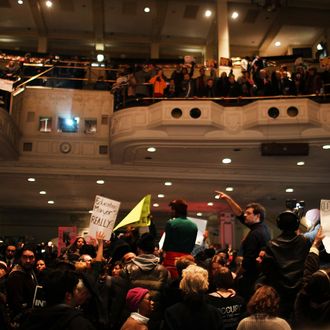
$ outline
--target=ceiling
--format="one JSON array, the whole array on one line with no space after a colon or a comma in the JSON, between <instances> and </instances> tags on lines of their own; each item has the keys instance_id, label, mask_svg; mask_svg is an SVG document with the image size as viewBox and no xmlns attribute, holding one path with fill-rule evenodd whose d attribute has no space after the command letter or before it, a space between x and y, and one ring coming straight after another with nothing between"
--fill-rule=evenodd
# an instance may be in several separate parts
<instances>
[{"instance_id":1,"label":"ceiling","mask_svg":"<svg viewBox=\"0 0 330 330\"><path fill-rule=\"evenodd\" d=\"M322 144L330 141L320 141L311 145L309 156L266 157L261 155L260 144L233 143L216 147L180 145L154 145L159 148L155 154L146 153L147 143L141 144L128 151L123 161L110 166L109 160L97 168L81 168L77 170L72 166L40 166L36 163L1 161L0 172L1 187L0 192L0 207L4 213L16 210L47 210L59 212L87 212L92 208L95 195L100 194L122 202L122 210L130 210L145 194L152 193L152 203L158 203L160 207L153 207L153 212L168 212L168 202L176 197L188 200L191 216L200 211L206 217L226 209L224 203L215 199L214 190L223 190L229 186L235 189L230 194L243 204L253 200L263 203L272 214L283 210L286 198L305 200L308 208L318 207L321 198L330 199L329 188L330 150L322 150ZM29 51L36 51L39 43L47 42L47 51L60 54L95 55L95 43L104 44L106 55L110 58L149 58L151 43L159 43L160 58L179 58L185 55L203 56L206 45L216 43L216 24L214 16L209 19L203 18L203 11L208 8L215 10L216 1L152 0L54 0L54 6L49 11L40 0L24 0L24 5L18 5L16 0L0 0L0 49L11 49ZM229 12L235 9L241 14L236 21L229 20L229 28L231 56L242 56L262 52L263 56L286 55L289 47L311 47L323 37L325 29L330 29L330 0L307 1L303 0L288 0L286 6L270 12L246 0L228 1ZM223 157L232 157L232 164L225 165L220 162ZM143 13L144 5L150 5L151 13ZM277 48L273 46L275 40L281 40L282 46ZM96 179L105 179L104 185L96 185ZM302 159L307 163L300 167L295 164ZM166 180L172 181L173 186L163 186ZM28 182L27 177L36 177L36 182ZM285 188L294 188L294 193L286 193ZM46 190L48 195L39 195L40 190ZM48 200L56 201L55 205L47 205ZM157 194L164 194L165 198L159 198ZM213 207L207 204L213 202Z\"/></svg>"},{"instance_id":2,"label":"ceiling","mask_svg":"<svg viewBox=\"0 0 330 330\"><path fill-rule=\"evenodd\" d=\"M217 35L216 4L215 0L103 0L53 0L53 8L47 8L44 0L25 0L21 6L15 0L0 0L0 49L12 49L26 51L35 51L39 50L59 54L95 56L96 52L95 47L97 43L103 46L107 58L150 58L152 44L159 48L159 57L164 59L181 58L185 55L193 55L200 59L204 57L206 46L210 48L209 54L217 55ZM326 0L275 0L282 6L271 11L259 5L267 2L263 0L228 0L228 14L237 11L240 16L235 20L228 18L230 47L231 56L245 56L259 53L264 56L287 55L291 48L311 47L321 40L330 26L330 2ZM206 9L213 11L210 18L203 17ZM228 19L226 14L218 13L219 19ZM143 10L146 5L152 10L145 14ZM282 42L280 47L274 47L275 40Z\"/></svg>"}]
</instances>

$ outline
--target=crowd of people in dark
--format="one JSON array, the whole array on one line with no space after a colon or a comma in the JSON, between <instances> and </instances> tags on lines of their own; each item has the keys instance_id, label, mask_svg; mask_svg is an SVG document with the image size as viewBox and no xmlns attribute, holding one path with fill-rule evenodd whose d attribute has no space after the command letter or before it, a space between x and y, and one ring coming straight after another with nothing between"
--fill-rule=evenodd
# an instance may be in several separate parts
<instances>
[{"instance_id":1,"label":"crowd of people in dark","mask_svg":"<svg viewBox=\"0 0 330 330\"><path fill-rule=\"evenodd\" d=\"M262 205L253 202L243 208L228 195L222 192L217 192L221 200L225 202L240 222L250 229L243 241L238 252L208 244L206 234L201 245L195 245L198 226L187 217L189 205L183 200L175 200L170 203L172 218L166 223L164 244L160 248L153 225L148 232L140 235L136 227L129 226L123 232L112 235L111 240L105 240L103 232L97 232L94 242L88 242L81 236L59 251L51 244L42 244L37 246L27 243L8 242L2 246L0 266L0 328L5 330L18 329L91 329L102 330L159 329L168 330L199 329L218 330L281 329L330 329L330 300L329 259L322 243L324 235L320 226L320 211L316 209L309 210L306 215L312 225L306 233L299 233L300 215L293 209L284 210L276 219L280 235L271 239L269 229L265 221L265 210Z\"/></svg>"}]
</instances>

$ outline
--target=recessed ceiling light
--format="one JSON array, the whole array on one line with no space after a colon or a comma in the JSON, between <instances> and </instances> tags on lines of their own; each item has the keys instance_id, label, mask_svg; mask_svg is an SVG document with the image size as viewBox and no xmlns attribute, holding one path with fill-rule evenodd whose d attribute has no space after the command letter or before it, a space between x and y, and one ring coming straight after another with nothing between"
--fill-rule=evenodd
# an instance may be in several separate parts
<instances>
[{"instance_id":1,"label":"recessed ceiling light","mask_svg":"<svg viewBox=\"0 0 330 330\"><path fill-rule=\"evenodd\" d=\"M164 198L166 196L163 194L158 194L158 198Z\"/></svg>"},{"instance_id":2,"label":"recessed ceiling light","mask_svg":"<svg viewBox=\"0 0 330 330\"><path fill-rule=\"evenodd\" d=\"M37 180L35 178L31 177L26 180L30 182L34 182Z\"/></svg>"},{"instance_id":3,"label":"recessed ceiling light","mask_svg":"<svg viewBox=\"0 0 330 330\"><path fill-rule=\"evenodd\" d=\"M48 204L54 204L56 203L52 200L50 200L49 199Z\"/></svg>"},{"instance_id":4,"label":"recessed ceiling light","mask_svg":"<svg viewBox=\"0 0 330 330\"><path fill-rule=\"evenodd\" d=\"M232 187L226 187L225 190L230 192L234 191L234 188Z\"/></svg>"},{"instance_id":5,"label":"recessed ceiling light","mask_svg":"<svg viewBox=\"0 0 330 330\"><path fill-rule=\"evenodd\" d=\"M16 2L20 5L24 4L23 3L23 0L19 0Z\"/></svg>"},{"instance_id":6,"label":"recessed ceiling light","mask_svg":"<svg viewBox=\"0 0 330 330\"><path fill-rule=\"evenodd\" d=\"M220 196L219 195L215 195L214 198L216 199L220 199Z\"/></svg>"},{"instance_id":7,"label":"recessed ceiling light","mask_svg":"<svg viewBox=\"0 0 330 330\"><path fill-rule=\"evenodd\" d=\"M204 214L200 212L199 212L195 214L198 216L202 216Z\"/></svg>"},{"instance_id":8,"label":"recessed ceiling light","mask_svg":"<svg viewBox=\"0 0 330 330\"><path fill-rule=\"evenodd\" d=\"M212 15L212 11L210 10L206 10L204 14L205 17L210 17Z\"/></svg>"},{"instance_id":9,"label":"recessed ceiling light","mask_svg":"<svg viewBox=\"0 0 330 330\"><path fill-rule=\"evenodd\" d=\"M153 206L154 207L159 207L159 204L158 203L154 203Z\"/></svg>"},{"instance_id":10,"label":"recessed ceiling light","mask_svg":"<svg viewBox=\"0 0 330 330\"><path fill-rule=\"evenodd\" d=\"M301 166L305 165L305 162L304 161L301 161L297 162L298 167L299 166Z\"/></svg>"},{"instance_id":11,"label":"recessed ceiling light","mask_svg":"<svg viewBox=\"0 0 330 330\"><path fill-rule=\"evenodd\" d=\"M231 16L231 18L235 20L236 19L239 17L239 13L235 11L234 11Z\"/></svg>"},{"instance_id":12,"label":"recessed ceiling light","mask_svg":"<svg viewBox=\"0 0 330 330\"><path fill-rule=\"evenodd\" d=\"M53 6L53 2L49 0L47 0L45 3L48 8L51 8Z\"/></svg>"},{"instance_id":13,"label":"recessed ceiling light","mask_svg":"<svg viewBox=\"0 0 330 330\"><path fill-rule=\"evenodd\" d=\"M100 53L96 55L98 56L96 57L98 62L103 62L105 57L104 58L104 54Z\"/></svg>"},{"instance_id":14,"label":"recessed ceiling light","mask_svg":"<svg viewBox=\"0 0 330 330\"><path fill-rule=\"evenodd\" d=\"M93 212L93 210L89 210L88 213L92 214Z\"/></svg>"},{"instance_id":15,"label":"recessed ceiling light","mask_svg":"<svg viewBox=\"0 0 330 330\"><path fill-rule=\"evenodd\" d=\"M294 192L294 189L292 188L288 188L285 190L287 193L291 193Z\"/></svg>"},{"instance_id":16,"label":"recessed ceiling light","mask_svg":"<svg viewBox=\"0 0 330 330\"><path fill-rule=\"evenodd\" d=\"M150 147L146 149L148 150L147 151L151 153L156 152L157 149L154 147Z\"/></svg>"},{"instance_id":17,"label":"recessed ceiling light","mask_svg":"<svg viewBox=\"0 0 330 330\"><path fill-rule=\"evenodd\" d=\"M281 46L281 42L280 41L276 41L274 45L277 47L280 47Z\"/></svg>"},{"instance_id":18,"label":"recessed ceiling light","mask_svg":"<svg viewBox=\"0 0 330 330\"><path fill-rule=\"evenodd\" d=\"M168 181L163 184L166 186L172 186L172 182L171 182Z\"/></svg>"},{"instance_id":19,"label":"recessed ceiling light","mask_svg":"<svg viewBox=\"0 0 330 330\"><path fill-rule=\"evenodd\" d=\"M206 205L211 206L215 205L214 204L213 202L210 202Z\"/></svg>"},{"instance_id":20,"label":"recessed ceiling light","mask_svg":"<svg viewBox=\"0 0 330 330\"><path fill-rule=\"evenodd\" d=\"M322 148L326 150L330 149L330 145L323 145L323 147Z\"/></svg>"},{"instance_id":21,"label":"recessed ceiling light","mask_svg":"<svg viewBox=\"0 0 330 330\"><path fill-rule=\"evenodd\" d=\"M42 195L46 195L46 191L40 191L39 194Z\"/></svg>"},{"instance_id":22,"label":"recessed ceiling light","mask_svg":"<svg viewBox=\"0 0 330 330\"><path fill-rule=\"evenodd\" d=\"M106 182L103 180L97 180L96 183L100 185L104 184Z\"/></svg>"},{"instance_id":23,"label":"recessed ceiling light","mask_svg":"<svg viewBox=\"0 0 330 330\"><path fill-rule=\"evenodd\" d=\"M229 158L224 158L223 160L222 158L222 163L225 164L229 164L233 161Z\"/></svg>"},{"instance_id":24,"label":"recessed ceiling light","mask_svg":"<svg viewBox=\"0 0 330 330\"><path fill-rule=\"evenodd\" d=\"M145 13L149 13L150 12L150 8L149 7L145 7L144 10Z\"/></svg>"}]
</instances>

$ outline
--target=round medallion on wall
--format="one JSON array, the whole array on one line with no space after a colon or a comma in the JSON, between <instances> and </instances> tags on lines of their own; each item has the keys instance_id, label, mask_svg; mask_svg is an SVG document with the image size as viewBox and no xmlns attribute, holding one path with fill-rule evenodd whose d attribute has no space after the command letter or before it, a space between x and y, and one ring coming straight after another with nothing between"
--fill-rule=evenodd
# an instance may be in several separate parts
<instances>
[{"instance_id":1,"label":"round medallion on wall","mask_svg":"<svg viewBox=\"0 0 330 330\"><path fill-rule=\"evenodd\" d=\"M71 150L71 144L66 142L62 143L60 145L60 151L63 153L69 153Z\"/></svg>"}]
</instances>

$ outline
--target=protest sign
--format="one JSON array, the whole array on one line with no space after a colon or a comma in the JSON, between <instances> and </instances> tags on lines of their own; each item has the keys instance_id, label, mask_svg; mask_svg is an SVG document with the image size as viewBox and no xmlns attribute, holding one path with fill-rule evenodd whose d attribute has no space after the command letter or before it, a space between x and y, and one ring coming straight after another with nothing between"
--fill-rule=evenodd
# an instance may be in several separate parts
<instances>
[{"instance_id":1,"label":"protest sign","mask_svg":"<svg viewBox=\"0 0 330 330\"><path fill-rule=\"evenodd\" d=\"M89 235L96 238L96 232L103 232L105 236L104 240L109 240L111 236L120 205L120 202L116 201L97 195L95 201L93 209L90 220Z\"/></svg>"},{"instance_id":2,"label":"protest sign","mask_svg":"<svg viewBox=\"0 0 330 330\"><path fill-rule=\"evenodd\" d=\"M0 79L0 90L5 90L3 91L11 92L13 91L13 87L14 81L4 79Z\"/></svg>"},{"instance_id":3,"label":"protest sign","mask_svg":"<svg viewBox=\"0 0 330 330\"><path fill-rule=\"evenodd\" d=\"M146 195L131 211L114 229L114 231L121 227L134 223L134 227L146 227L150 225L150 209L151 195Z\"/></svg>"},{"instance_id":4,"label":"protest sign","mask_svg":"<svg viewBox=\"0 0 330 330\"><path fill-rule=\"evenodd\" d=\"M320 209L320 220L322 228L322 231L325 236L322 242L324 246L327 253L330 253L330 200L321 200Z\"/></svg>"},{"instance_id":5,"label":"protest sign","mask_svg":"<svg viewBox=\"0 0 330 330\"><path fill-rule=\"evenodd\" d=\"M77 227L64 227L60 226L62 227L58 227L58 256L62 255L61 254L62 249L66 248L68 246L73 243L77 236Z\"/></svg>"}]
</instances>

